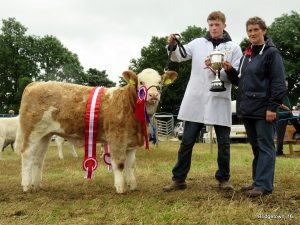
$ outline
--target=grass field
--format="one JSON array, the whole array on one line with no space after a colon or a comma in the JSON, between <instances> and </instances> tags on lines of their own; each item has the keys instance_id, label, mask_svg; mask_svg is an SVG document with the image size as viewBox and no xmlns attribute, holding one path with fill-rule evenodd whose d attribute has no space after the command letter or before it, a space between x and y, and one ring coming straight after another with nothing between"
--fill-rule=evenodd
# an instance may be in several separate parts
<instances>
[{"instance_id":1,"label":"grass field","mask_svg":"<svg viewBox=\"0 0 300 225\"><path fill-rule=\"evenodd\" d=\"M231 144L231 181L235 188L236 192L220 192L216 187L214 176L216 168L216 145L211 155L208 144L196 144L194 148L192 166L187 180L188 188L183 191L168 193L162 191L163 186L169 183L171 179L171 171L176 160L179 142L159 142L159 147L151 146L150 153L142 148L137 152L136 173L139 190L122 195L116 194L113 185L113 174L107 171L101 160L94 179L86 181L83 177L84 173L82 169L83 149L77 149L79 155L78 159L71 157L66 150L64 160L59 160L56 148L51 146L46 157L43 176L43 190L36 193L23 193L20 184L20 158L8 149L3 153L3 158L0 162L0 225L23 224L35 225L58 224L72 225L77 224L196 224L243 224L300 224L300 156L277 158L276 164L275 189L273 194L262 198L250 199L243 195L238 189L243 185L251 183L251 171L252 153L248 144ZM294 149L300 149L299 145Z\"/></svg>"}]
</instances>

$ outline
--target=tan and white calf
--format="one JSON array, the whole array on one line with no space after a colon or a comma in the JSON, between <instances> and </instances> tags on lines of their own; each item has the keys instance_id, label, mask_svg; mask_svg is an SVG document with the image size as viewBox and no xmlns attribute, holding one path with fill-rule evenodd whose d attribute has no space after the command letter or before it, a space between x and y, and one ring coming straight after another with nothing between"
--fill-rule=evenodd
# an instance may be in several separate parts
<instances>
[{"instance_id":1,"label":"tan and white calf","mask_svg":"<svg viewBox=\"0 0 300 225\"><path fill-rule=\"evenodd\" d=\"M74 143L83 145L85 125L85 114L87 102L92 89L91 87L67 83L53 82L35 82L28 85L24 91L20 109L20 129L18 129L16 144L16 149L20 151L22 156L22 182L23 190L27 191L31 189L39 189L41 185L43 164L45 156L51 136L55 134L60 136ZM176 79L177 73L173 71L169 71L162 75L152 69L146 69L137 75L131 71L127 71L123 72L123 76L129 85L123 87L105 88L101 100L101 105L99 110L97 143L109 143L114 177L114 183L117 193L124 193L127 189L131 190L135 190L137 186L133 167L134 167L136 148L144 145L144 139L142 125L135 117L135 108L137 100L137 91L141 85L145 85L148 90L146 105L146 110L151 118L155 112L160 98L160 89L163 84L170 84Z\"/></svg>"}]
</instances>

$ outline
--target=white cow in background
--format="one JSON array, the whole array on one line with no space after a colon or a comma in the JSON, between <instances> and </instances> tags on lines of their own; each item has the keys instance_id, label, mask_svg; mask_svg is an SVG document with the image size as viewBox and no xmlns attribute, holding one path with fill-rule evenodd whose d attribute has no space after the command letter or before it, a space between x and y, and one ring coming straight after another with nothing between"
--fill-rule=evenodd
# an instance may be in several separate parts
<instances>
[{"instance_id":1,"label":"white cow in background","mask_svg":"<svg viewBox=\"0 0 300 225\"><path fill-rule=\"evenodd\" d=\"M58 136L54 135L53 137L55 142L57 146L58 154L60 159L63 159L64 158L63 151L63 147L65 140L63 137ZM73 144L68 141L67 142L67 143L69 151L73 157L77 158L78 156L75 149Z\"/></svg>"},{"instance_id":2,"label":"white cow in background","mask_svg":"<svg viewBox=\"0 0 300 225\"><path fill-rule=\"evenodd\" d=\"M2 150L8 145L14 142L16 137L17 127L19 117L3 117L5 118L0 118L0 159L2 159Z\"/></svg>"},{"instance_id":3,"label":"white cow in background","mask_svg":"<svg viewBox=\"0 0 300 225\"><path fill-rule=\"evenodd\" d=\"M19 118L18 116L14 117L6 117L0 118L0 161L2 158L2 152L8 145L12 145L12 150L14 150L13 145L15 141ZM62 159L64 158L63 153L63 145L65 141L65 139L61 137L57 136L56 135L55 140L57 146L59 158ZM77 158L78 157L74 147L74 145L69 142L67 143L70 152L72 156Z\"/></svg>"},{"instance_id":4,"label":"white cow in background","mask_svg":"<svg viewBox=\"0 0 300 225\"><path fill-rule=\"evenodd\" d=\"M13 144L14 146L14 141L5 141L2 148L2 153L7 146L11 145L12 152L13 150L14 152L14 148Z\"/></svg>"}]
</instances>

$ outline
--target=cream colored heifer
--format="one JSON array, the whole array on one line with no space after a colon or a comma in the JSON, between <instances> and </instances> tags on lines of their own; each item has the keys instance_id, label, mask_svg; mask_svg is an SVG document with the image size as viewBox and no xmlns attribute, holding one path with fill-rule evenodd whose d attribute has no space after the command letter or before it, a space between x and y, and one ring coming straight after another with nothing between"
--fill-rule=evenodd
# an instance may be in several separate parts
<instances>
[{"instance_id":1,"label":"cream colored heifer","mask_svg":"<svg viewBox=\"0 0 300 225\"><path fill-rule=\"evenodd\" d=\"M85 119L86 106L92 87L66 83L54 82L34 82L26 87L23 94L20 110L20 127L17 134L16 147L21 151L22 157L22 182L23 190L27 191L32 188L39 189L41 185L43 162L52 135L56 134L70 141L83 144L84 139ZM117 193L123 193L128 189L135 190L137 186L134 174L134 165L136 148L144 145L144 139L142 125L135 117L135 108L137 100L137 90L141 85L145 85L148 89L146 108L147 112L151 118L155 112L160 98L160 89L163 84L169 84L178 77L176 72L170 71L161 76L157 71L150 69L146 69L137 75L131 71L124 71L123 76L128 83L125 87L107 88L106 87L101 98L101 106L99 110L97 143L109 143L114 177L114 182Z\"/></svg>"}]
</instances>

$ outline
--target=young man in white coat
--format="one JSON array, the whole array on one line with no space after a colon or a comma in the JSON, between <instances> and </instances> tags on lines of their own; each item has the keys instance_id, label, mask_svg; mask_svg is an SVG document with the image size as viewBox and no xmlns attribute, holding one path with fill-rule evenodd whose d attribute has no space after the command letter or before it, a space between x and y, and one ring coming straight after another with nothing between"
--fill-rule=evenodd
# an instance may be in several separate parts
<instances>
[{"instance_id":1,"label":"young man in white coat","mask_svg":"<svg viewBox=\"0 0 300 225\"><path fill-rule=\"evenodd\" d=\"M225 16L221 11L216 11L209 14L207 19L209 31L205 37L197 38L184 46L187 54L185 58L181 56L178 45L176 48L175 35L171 34L168 38L167 43L172 46L171 60L177 62L192 60L192 65L191 74L178 115L178 119L185 121L185 125L184 132L178 153L178 159L172 171L173 175L171 184L164 187L163 190L167 192L181 189L185 189L187 185L185 181L191 165L192 150L199 132L205 124L213 125L216 133L218 145L218 168L215 174L218 183L218 187L223 190L229 190L234 188L229 182L230 174L230 128L232 123L231 104L231 84L227 77L223 68L220 73L220 78L224 83L226 90L221 92L214 92L210 91L212 82L215 78L215 74L207 67L211 64L208 58L214 49L220 51L225 54L224 58L232 63L233 67L238 68L242 53L239 45L233 42L228 33L224 30L226 26L226 21Z\"/></svg>"}]
</instances>

